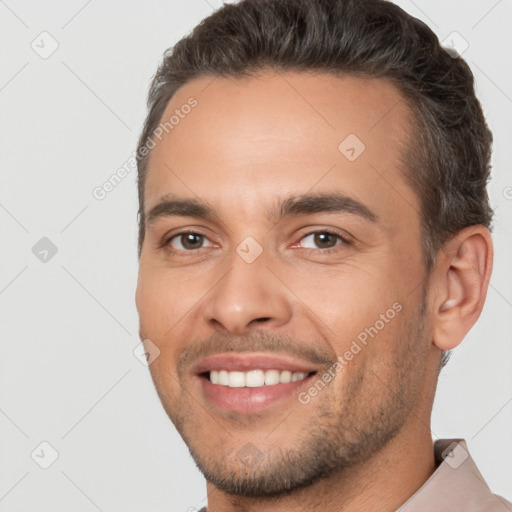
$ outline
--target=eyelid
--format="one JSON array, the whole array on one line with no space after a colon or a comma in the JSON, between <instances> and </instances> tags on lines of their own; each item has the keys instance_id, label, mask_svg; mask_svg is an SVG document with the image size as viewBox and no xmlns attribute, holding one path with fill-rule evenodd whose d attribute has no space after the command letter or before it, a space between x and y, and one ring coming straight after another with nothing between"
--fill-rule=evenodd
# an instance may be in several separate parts
<instances>
[{"instance_id":1,"label":"eyelid","mask_svg":"<svg viewBox=\"0 0 512 512\"><path fill-rule=\"evenodd\" d=\"M198 228L188 228L177 232L169 233L163 236L162 240L157 245L158 249L167 249L171 252L178 253L192 253L204 248L204 247L194 250L189 250L177 249L171 248L171 241L176 238L182 235L189 234L199 235L210 242L211 244L215 245L215 243L210 239L208 235Z\"/></svg>"},{"instance_id":2,"label":"eyelid","mask_svg":"<svg viewBox=\"0 0 512 512\"><path fill-rule=\"evenodd\" d=\"M291 247L295 248L299 247L308 251L313 251L323 253L328 253L340 250L340 246L348 246L353 245L353 242L348 234L342 234L333 228L320 228L318 229L314 229L300 235L297 241L292 244ZM184 249L176 249L171 246L171 241L185 234L192 234L201 236L215 246L215 243L199 228L195 229L189 228L174 233L165 235L157 247L159 249L166 249L170 252L176 254L196 253L208 247L201 247L197 249L192 249L188 250ZM337 237L341 243L336 243L333 247L323 248L318 248L302 247L298 244L305 238L320 233L326 233Z\"/></svg>"},{"instance_id":3,"label":"eyelid","mask_svg":"<svg viewBox=\"0 0 512 512\"><path fill-rule=\"evenodd\" d=\"M344 245L346 246L353 245L353 241L351 239L348 234L342 234L338 231L333 228L321 228L312 230L300 235L298 241L293 243L292 248L299 246L299 243L305 238L309 236L321 233L326 233L338 237L341 242L332 247L328 248L320 249L315 249L304 247L301 248L308 250L323 252L335 251L339 246Z\"/></svg>"}]
</instances>

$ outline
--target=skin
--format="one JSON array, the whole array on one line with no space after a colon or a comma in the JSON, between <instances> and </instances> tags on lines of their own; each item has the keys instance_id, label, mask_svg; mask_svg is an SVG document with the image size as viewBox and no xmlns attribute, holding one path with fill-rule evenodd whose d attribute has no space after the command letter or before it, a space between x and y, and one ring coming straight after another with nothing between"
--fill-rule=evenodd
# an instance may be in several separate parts
<instances>
[{"instance_id":1,"label":"skin","mask_svg":"<svg viewBox=\"0 0 512 512\"><path fill-rule=\"evenodd\" d=\"M193 96L199 104L154 147L150 157L145 194L145 210L148 214L166 195L206 200L218 216L213 220L184 216L160 217L148 226L141 254L136 299L142 340L149 339L161 351L149 369L163 405L207 479L208 512L247 511L394 511L411 497L435 471L430 419L442 351L457 347L481 313L492 266L492 244L488 229L475 225L458 232L439 252L435 268L428 274L424 266L420 234L419 200L401 177L405 142L412 132L409 108L398 90L385 80L302 72L263 72L256 77L237 79L203 77L187 83L171 98L163 120ZM397 302L402 308L343 368L327 386L305 405L292 396L257 413L237 413L220 410L205 397L191 368L198 355L228 352L299 355L322 373L350 348L352 341ZM379 222L372 222L352 213L322 211L273 221L266 216L274 204L290 195L336 191L356 199L372 210ZM337 147L350 134L355 134L367 147L354 161L349 161ZM248 235L255 239L263 251L253 263L247 263L235 250ZM182 230L206 235L191 248L178 236L163 248L159 245ZM348 238L350 245L334 237L333 248L309 233L328 229ZM239 458L240 450L249 447L257 453L257 463L249 465Z\"/></svg>"}]
</instances>

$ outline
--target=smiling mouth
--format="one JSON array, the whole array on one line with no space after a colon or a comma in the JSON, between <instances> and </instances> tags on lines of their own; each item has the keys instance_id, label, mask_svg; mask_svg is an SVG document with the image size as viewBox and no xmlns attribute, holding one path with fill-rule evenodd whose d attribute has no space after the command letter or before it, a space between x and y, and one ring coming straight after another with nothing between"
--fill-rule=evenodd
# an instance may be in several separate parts
<instances>
[{"instance_id":1,"label":"smiling mouth","mask_svg":"<svg viewBox=\"0 0 512 512\"><path fill-rule=\"evenodd\" d=\"M233 388L258 388L301 381L317 373L316 371L306 372L292 372L288 370L266 369L255 369L246 371L211 370L200 375L213 384Z\"/></svg>"},{"instance_id":2,"label":"smiling mouth","mask_svg":"<svg viewBox=\"0 0 512 512\"><path fill-rule=\"evenodd\" d=\"M218 353L207 357L199 361L191 367L190 372L195 376L198 386L197 390L202 396L208 406L212 406L215 412L225 412L245 414L260 413L267 411L271 414L280 412L273 406L280 403L283 407L285 400L290 408L296 403L295 399L300 390L310 384L315 375L324 368L310 361L285 354L261 353L241 353Z\"/></svg>"}]
</instances>

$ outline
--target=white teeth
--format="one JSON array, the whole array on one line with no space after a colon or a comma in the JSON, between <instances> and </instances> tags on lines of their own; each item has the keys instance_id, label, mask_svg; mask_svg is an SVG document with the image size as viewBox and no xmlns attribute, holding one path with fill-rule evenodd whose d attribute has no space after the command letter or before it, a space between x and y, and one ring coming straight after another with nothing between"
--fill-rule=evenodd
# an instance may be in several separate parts
<instances>
[{"instance_id":1,"label":"white teeth","mask_svg":"<svg viewBox=\"0 0 512 512\"><path fill-rule=\"evenodd\" d=\"M287 383L291 382L291 378L292 374L290 371L284 371L280 373L280 377L279 378L281 383Z\"/></svg>"},{"instance_id":2,"label":"white teeth","mask_svg":"<svg viewBox=\"0 0 512 512\"><path fill-rule=\"evenodd\" d=\"M274 385L279 383L280 382L280 378L279 371L277 370L268 370L265 372L264 383L266 385Z\"/></svg>"},{"instance_id":3,"label":"white teeth","mask_svg":"<svg viewBox=\"0 0 512 512\"><path fill-rule=\"evenodd\" d=\"M229 383L229 376L227 371L223 370L222 370L218 372L218 380L216 383L227 386Z\"/></svg>"},{"instance_id":4,"label":"white teeth","mask_svg":"<svg viewBox=\"0 0 512 512\"><path fill-rule=\"evenodd\" d=\"M265 383L265 375L263 370L253 370L245 373L245 383L246 387L262 387Z\"/></svg>"},{"instance_id":5,"label":"white teeth","mask_svg":"<svg viewBox=\"0 0 512 512\"><path fill-rule=\"evenodd\" d=\"M228 386L231 387L245 387L246 384L245 379L246 381L244 372L234 371L232 372L228 372Z\"/></svg>"},{"instance_id":6,"label":"white teeth","mask_svg":"<svg viewBox=\"0 0 512 512\"><path fill-rule=\"evenodd\" d=\"M261 387L265 385L274 385L280 383L286 383L299 381L305 379L309 373L299 372L281 371L273 369L267 370L256 369L245 372L237 371L215 370L210 371L210 383L236 388L245 387Z\"/></svg>"}]
</instances>

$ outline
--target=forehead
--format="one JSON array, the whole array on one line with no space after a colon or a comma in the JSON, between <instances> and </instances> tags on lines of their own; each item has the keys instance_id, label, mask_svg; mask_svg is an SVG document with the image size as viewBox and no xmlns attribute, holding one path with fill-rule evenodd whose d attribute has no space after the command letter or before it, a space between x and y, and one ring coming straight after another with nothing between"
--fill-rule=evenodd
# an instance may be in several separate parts
<instances>
[{"instance_id":1,"label":"forehead","mask_svg":"<svg viewBox=\"0 0 512 512\"><path fill-rule=\"evenodd\" d=\"M201 77L182 86L170 101L160 122L168 124L150 155L145 191L146 212L164 195L171 193L188 197L195 195L215 201L215 197L225 199L242 211L249 206L251 198L261 202L270 196L309 191L326 191L335 188L370 201L380 201L397 212L397 198L403 199L402 208L409 209L416 199L400 175L400 169L404 167L404 144L412 133L409 107L400 91L387 80L307 72L269 72L239 79L220 77ZM192 109L185 105L196 104Z\"/></svg>"}]
</instances>

